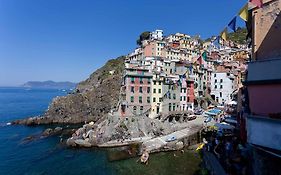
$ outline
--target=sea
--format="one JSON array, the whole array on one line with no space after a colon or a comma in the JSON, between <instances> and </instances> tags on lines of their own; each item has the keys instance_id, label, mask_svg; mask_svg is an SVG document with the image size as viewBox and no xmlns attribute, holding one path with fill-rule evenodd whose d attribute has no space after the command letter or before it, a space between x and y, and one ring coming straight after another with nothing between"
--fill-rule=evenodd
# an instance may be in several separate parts
<instances>
[{"instance_id":1,"label":"sea","mask_svg":"<svg viewBox=\"0 0 281 175\"><path fill-rule=\"evenodd\" d=\"M200 162L199 156L194 153L187 152L183 155L177 152L161 153L152 155L150 159L149 165L144 165L137 163L138 157L124 160L114 161L108 161L108 154L109 150L104 149L90 148L85 149L69 148L61 141L63 138L59 135L43 138L39 137L35 139L29 140L30 136L38 136L47 128L52 126L45 125L41 126L36 126L10 125L9 123L14 120L43 114L54 97L66 95L70 91L49 89L35 89L8 87L0 87L0 175L68 175L85 174L104 175L127 174L193 174L199 170Z\"/></svg>"}]
</instances>

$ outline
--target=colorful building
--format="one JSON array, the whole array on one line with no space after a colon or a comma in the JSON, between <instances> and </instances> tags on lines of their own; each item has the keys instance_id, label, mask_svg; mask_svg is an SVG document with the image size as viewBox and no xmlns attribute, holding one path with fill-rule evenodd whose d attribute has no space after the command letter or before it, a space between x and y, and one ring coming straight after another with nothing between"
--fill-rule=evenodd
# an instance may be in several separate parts
<instances>
[{"instance_id":1,"label":"colorful building","mask_svg":"<svg viewBox=\"0 0 281 175\"><path fill-rule=\"evenodd\" d=\"M148 115L150 111L151 107L151 87L152 73L148 70L140 67L138 68L126 68L125 72L123 90L122 94L124 95L122 100L121 103L119 111L121 116L125 116Z\"/></svg>"}]
</instances>

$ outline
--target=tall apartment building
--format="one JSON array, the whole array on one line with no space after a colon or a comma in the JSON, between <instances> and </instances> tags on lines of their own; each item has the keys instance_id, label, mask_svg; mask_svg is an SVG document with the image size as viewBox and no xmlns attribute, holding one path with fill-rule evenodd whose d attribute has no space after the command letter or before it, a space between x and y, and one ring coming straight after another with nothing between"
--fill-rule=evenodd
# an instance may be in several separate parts
<instances>
[{"instance_id":1,"label":"tall apartment building","mask_svg":"<svg viewBox=\"0 0 281 175\"><path fill-rule=\"evenodd\" d=\"M234 89L234 75L228 72L224 71L220 72L213 72L211 78L211 95L213 99L217 102L222 105L231 101L231 94L233 93Z\"/></svg>"}]
</instances>

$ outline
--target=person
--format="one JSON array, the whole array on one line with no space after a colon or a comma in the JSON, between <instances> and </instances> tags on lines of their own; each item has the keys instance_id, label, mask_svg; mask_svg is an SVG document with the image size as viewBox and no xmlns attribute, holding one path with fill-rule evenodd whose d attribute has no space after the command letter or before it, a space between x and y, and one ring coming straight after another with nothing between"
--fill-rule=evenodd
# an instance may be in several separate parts
<instances>
[{"instance_id":1,"label":"person","mask_svg":"<svg viewBox=\"0 0 281 175\"><path fill-rule=\"evenodd\" d=\"M214 152L219 159L221 160L222 159L223 149L223 145L222 141L217 138L216 145L214 149Z\"/></svg>"},{"instance_id":2,"label":"person","mask_svg":"<svg viewBox=\"0 0 281 175\"><path fill-rule=\"evenodd\" d=\"M225 147L226 157L229 158L231 154L232 150L232 144L228 138L225 145Z\"/></svg>"}]
</instances>

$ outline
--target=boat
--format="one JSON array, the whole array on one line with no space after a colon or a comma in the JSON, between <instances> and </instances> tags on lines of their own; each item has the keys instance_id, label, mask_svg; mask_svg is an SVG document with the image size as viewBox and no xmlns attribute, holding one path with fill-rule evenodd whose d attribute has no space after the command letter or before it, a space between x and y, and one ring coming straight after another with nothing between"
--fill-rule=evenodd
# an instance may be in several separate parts
<instances>
[{"instance_id":1,"label":"boat","mask_svg":"<svg viewBox=\"0 0 281 175\"><path fill-rule=\"evenodd\" d=\"M140 159L142 164L143 163L147 164L148 162L149 157L149 153L146 151L145 150L141 157Z\"/></svg>"}]
</instances>

